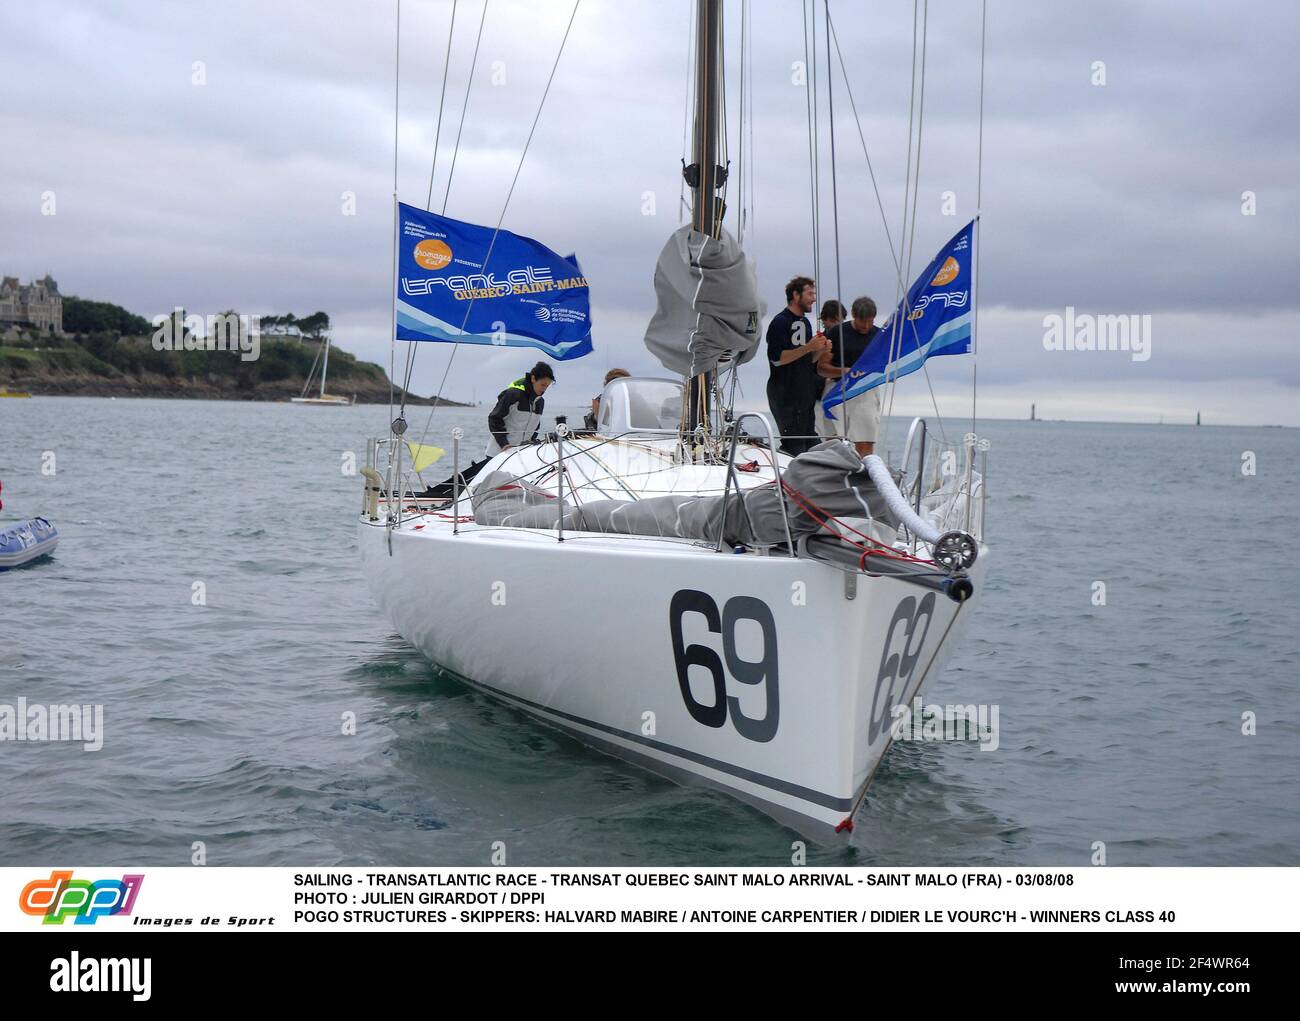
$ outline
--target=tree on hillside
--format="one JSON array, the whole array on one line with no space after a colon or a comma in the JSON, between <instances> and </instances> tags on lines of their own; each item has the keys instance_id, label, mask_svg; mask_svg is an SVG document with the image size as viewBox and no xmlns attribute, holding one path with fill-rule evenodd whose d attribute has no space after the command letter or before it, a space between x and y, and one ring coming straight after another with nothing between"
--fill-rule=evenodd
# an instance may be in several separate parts
<instances>
[{"instance_id":1,"label":"tree on hillside","mask_svg":"<svg viewBox=\"0 0 1300 1021\"><path fill-rule=\"evenodd\" d=\"M304 335L313 336L321 336L328 332L330 325L329 315L323 311L318 311L308 316L298 320L298 325Z\"/></svg>"},{"instance_id":2,"label":"tree on hillside","mask_svg":"<svg viewBox=\"0 0 1300 1021\"><path fill-rule=\"evenodd\" d=\"M109 333L119 335L142 335L151 331L147 320L115 304L84 299L72 295L63 297L63 329L70 333Z\"/></svg>"}]
</instances>

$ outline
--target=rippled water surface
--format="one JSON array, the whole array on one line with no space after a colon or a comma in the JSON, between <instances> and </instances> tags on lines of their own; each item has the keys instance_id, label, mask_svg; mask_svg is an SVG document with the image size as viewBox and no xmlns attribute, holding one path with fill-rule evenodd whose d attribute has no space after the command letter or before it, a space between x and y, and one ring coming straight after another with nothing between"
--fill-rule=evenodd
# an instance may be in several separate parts
<instances>
[{"instance_id":1,"label":"rippled water surface","mask_svg":"<svg viewBox=\"0 0 1300 1021\"><path fill-rule=\"evenodd\" d=\"M346 455L383 430L387 409L40 397L0 402L0 521L45 514L63 536L54 559L0 575L0 703L102 703L105 715L104 748L0 741L0 864L186 864L199 840L211 865L487 864L493 841L505 841L511 864L788 864L794 833L725 795L681 787L601 754L441 674L394 633L373 603L359 572L353 536L361 481L340 471ZM987 421L979 430L991 440L989 530L996 560L970 633L947 671L927 688L927 702L999 705L1000 748L953 742L896 744L880 769L848 850L809 850L816 864L1088 864L1095 841L1104 841L1109 864L1300 864L1296 536L1300 531L1300 431ZM431 443L459 423L481 444L487 408L437 412ZM1254 451L1259 474L1242 476L1243 451ZM356 714L356 735L341 734L343 713ZM1095 581L1106 583L1106 605L1092 605ZM1254 714L1256 735L1243 736L1243 713ZM54 453L55 475L41 474L45 451ZM206 589L206 606L192 605L196 581ZM409 415L418 434L428 411Z\"/></svg>"}]
</instances>

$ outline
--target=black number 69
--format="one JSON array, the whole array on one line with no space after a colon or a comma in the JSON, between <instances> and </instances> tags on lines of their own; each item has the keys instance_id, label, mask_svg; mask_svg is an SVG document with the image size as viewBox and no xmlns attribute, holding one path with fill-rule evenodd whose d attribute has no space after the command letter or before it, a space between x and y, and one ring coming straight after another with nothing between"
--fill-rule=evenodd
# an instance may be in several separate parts
<instances>
[{"instance_id":1,"label":"black number 69","mask_svg":"<svg viewBox=\"0 0 1300 1021\"><path fill-rule=\"evenodd\" d=\"M759 599L748 596L735 596L728 600L720 613L715 601L708 594L695 590L679 590L670 603L670 629L678 682L687 710L696 721L712 728L721 728L730 717L738 733L750 740L767 743L776 735L779 720L779 693L777 639L774 617L769 607ZM710 632L721 633L726 667L714 649L700 644L685 645L682 629L683 617L692 611L704 617ZM741 709L739 699L726 693L727 672L739 682L748 685L764 685L765 712L762 718L747 717ZM763 637L763 655L759 661L744 660L736 653L735 626L741 620L753 620L759 624ZM713 692L712 704L703 704L695 698L690 687L689 670L694 665L709 671Z\"/></svg>"}]
</instances>

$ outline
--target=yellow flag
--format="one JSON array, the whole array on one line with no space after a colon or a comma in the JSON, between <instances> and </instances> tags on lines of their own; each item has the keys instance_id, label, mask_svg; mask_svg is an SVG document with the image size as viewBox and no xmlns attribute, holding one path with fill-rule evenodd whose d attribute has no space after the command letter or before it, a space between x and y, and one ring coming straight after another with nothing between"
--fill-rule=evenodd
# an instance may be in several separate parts
<instances>
[{"instance_id":1,"label":"yellow flag","mask_svg":"<svg viewBox=\"0 0 1300 1021\"><path fill-rule=\"evenodd\" d=\"M443 457L445 453L444 449L436 446L419 444L409 441L404 441L412 458L412 467L414 471L420 472Z\"/></svg>"}]
</instances>

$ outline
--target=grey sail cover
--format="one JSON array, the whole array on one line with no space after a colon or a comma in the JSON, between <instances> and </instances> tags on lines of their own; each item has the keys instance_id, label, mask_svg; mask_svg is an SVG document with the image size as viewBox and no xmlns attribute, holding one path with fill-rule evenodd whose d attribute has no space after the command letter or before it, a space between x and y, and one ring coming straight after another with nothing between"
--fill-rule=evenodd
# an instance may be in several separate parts
<instances>
[{"instance_id":1,"label":"grey sail cover","mask_svg":"<svg viewBox=\"0 0 1300 1021\"><path fill-rule=\"evenodd\" d=\"M656 311L645 333L645 345L672 374L691 376L716 369L720 360L730 356L737 366L751 359L757 348L762 310L754 267L734 238L724 229L716 240L685 226L675 231L662 250L655 270Z\"/></svg>"},{"instance_id":2,"label":"grey sail cover","mask_svg":"<svg viewBox=\"0 0 1300 1021\"><path fill-rule=\"evenodd\" d=\"M726 544L780 544L785 538L781 495L771 483L729 497L672 495L631 501L611 500L593 501L580 505L566 500L563 525L567 530L684 538L700 541L715 541L721 526ZM850 443L832 438L791 460L782 476L788 491L783 495L793 538L838 530L824 523L822 517L868 518L893 530L899 524ZM559 502L554 495L506 472L492 472L478 484L471 497L477 524L554 529L559 521Z\"/></svg>"}]
</instances>

